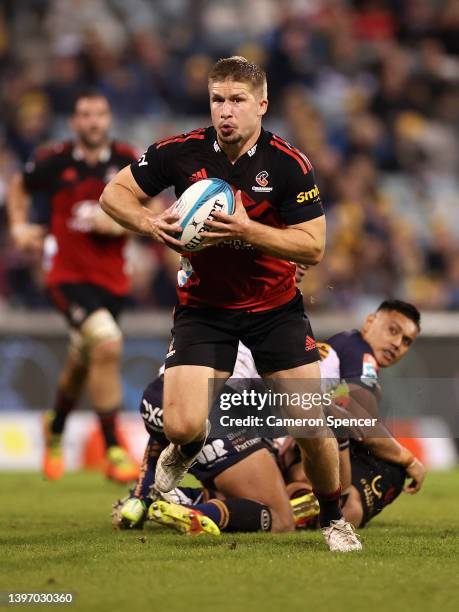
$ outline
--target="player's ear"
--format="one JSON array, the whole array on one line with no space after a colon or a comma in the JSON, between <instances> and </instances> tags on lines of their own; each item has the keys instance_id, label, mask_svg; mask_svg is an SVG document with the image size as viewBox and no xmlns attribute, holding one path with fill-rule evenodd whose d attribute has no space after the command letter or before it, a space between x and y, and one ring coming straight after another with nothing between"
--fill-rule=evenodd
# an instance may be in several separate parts
<instances>
[{"instance_id":1,"label":"player's ear","mask_svg":"<svg viewBox=\"0 0 459 612\"><path fill-rule=\"evenodd\" d=\"M268 102L267 98L261 98L259 102L259 111L258 115L261 116L265 115L267 111L268 107Z\"/></svg>"},{"instance_id":2,"label":"player's ear","mask_svg":"<svg viewBox=\"0 0 459 612\"><path fill-rule=\"evenodd\" d=\"M374 313L370 313L366 318L362 328L364 332L368 331L374 321L376 317L376 314Z\"/></svg>"}]
</instances>

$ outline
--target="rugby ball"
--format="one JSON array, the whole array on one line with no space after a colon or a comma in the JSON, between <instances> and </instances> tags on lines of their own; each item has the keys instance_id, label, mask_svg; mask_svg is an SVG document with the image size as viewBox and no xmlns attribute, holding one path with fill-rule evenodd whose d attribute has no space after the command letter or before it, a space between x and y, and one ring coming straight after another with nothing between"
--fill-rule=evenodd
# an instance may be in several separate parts
<instances>
[{"instance_id":1,"label":"rugby ball","mask_svg":"<svg viewBox=\"0 0 459 612\"><path fill-rule=\"evenodd\" d=\"M231 186L222 179L210 178L199 181L186 189L177 201L174 209L181 216L178 221L183 231L176 237L185 242L184 250L191 252L198 251L205 247L205 239L201 234L209 229L205 222L211 220L214 212L221 212L232 215L235 209L235 200Z\"/></svg>"}]
</instances>

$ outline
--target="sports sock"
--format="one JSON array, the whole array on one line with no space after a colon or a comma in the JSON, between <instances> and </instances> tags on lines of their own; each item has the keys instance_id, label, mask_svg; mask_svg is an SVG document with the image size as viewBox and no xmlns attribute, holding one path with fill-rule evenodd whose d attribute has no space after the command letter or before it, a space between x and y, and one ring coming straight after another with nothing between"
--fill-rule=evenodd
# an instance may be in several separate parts
<instances>
[{"instance_id":1,"label":"sports sock","mask_svg":"<svg viewBox=\"0 0 459 612\"><path fill-rule=\"evenodd\" d=\"M251 500L239 498L229 498L225 500L213 499L206 503L189 506L198 510L213 520L223 531L230 532L245 532L270 531L272 522L271 512L268 506Z\"/></svg>"},{"instance_id":2,"label":"sports sock","mask_svg":"<svg viewBox=\"0 0 459 612\"><path fill-rule=\"evenodd\" d=\"M118 415L120 411L120 407L118 406L113 409L109 411L104 412L96 410L99 420L102 432L107 449L112 446L119 446L120 444L117 437L116 430L117 425Z\"/></svg>"},{"instance_id":3,"label":"sports sock","mask_svg":"<svg viewBox=\"0 0 459 612\"><path fill-rule=\"evenodd\" d=\"M328 527L332 520L338 520L342 518L342 514L340 506L341 486L339 486L337 490L329 494L320 493L316 491L313 491L320 505L320 527Z\"/></svg>"},{"instance_id":4,"label":"sports sock","mask_svg":"<svg viewBox=\"0 0 459 612\"><path fill-rule=\"evenodd\" d=\"M62 434L68 414L74 409L76 400L67 395L62 389L58 389L56 395L53 409L54 415L50 425L50 429L53 434Z\"/></svg>"},{"instance_id":5,"label":"sports sock","mask_svg":"<svg viewBox=\"0 0 459 612\"><path fill-rule=\"evenodd\" d=\"M162 445L150 437L145 450L140 469L140 474L137 482L133 490L131 490L131 495L141 499L146 503L147 507L151 504L152 500L149 496L150 491L154 481L157 460L163 449L167 446L168 442L166 441L164 445Z\"/></svg>"},{"instance_id":6,"label":"sports sock","mask_svg":"<svg viewBox=\"0 0 459 612\"><path fill-rule=\"evenodd\" d=\"M206 440L206 437L201 438L201 439L179 446L180 453L186 458L191 458L197 455L202 449Z\"/></svg>"}]
</instances>

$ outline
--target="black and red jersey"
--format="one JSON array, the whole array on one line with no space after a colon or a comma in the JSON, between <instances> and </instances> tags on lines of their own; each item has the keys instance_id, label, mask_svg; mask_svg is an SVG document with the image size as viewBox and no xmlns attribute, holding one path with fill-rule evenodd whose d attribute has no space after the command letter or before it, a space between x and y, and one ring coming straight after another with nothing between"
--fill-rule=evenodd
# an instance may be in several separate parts
<instances>
[{"instance_id":1,"label":"black and red jersey","mask_svg":"<svg viewBox=\"0 0 459 612\"><path fill-rule=\"evenodd\" d=\"M192 183L207 178L219 178L225 180L236 190L241 190L244 205L250 218L267 225L281 228L311 220L324 214L311 163L304 154L276 135L263 130L256 144L233 164L229 160L218 144L214 127L209 127L154 143L131 167L133 175L141 189L151 197L170 186L174 186L177 199ZM241 309L253 312L267 310L289 302L295 295L295 264L268 255L244 242L232 240L194 253L187 253L181 258L185 274L180 275L177 290L180 305Z\"/></svg>"},{"instance_id":2,"label":"black and red jersey","mask_svg":"<svg viewBox=\"0 0 459 612\"><path fill-rule=\"evenodd\" d=\"M64 142L37 152L33 161L26 164L23 175L25 187L29 192L38 191L47 193L50 209L50 231L55 239L56 247L47 270L47 285L51 287L64 283L89 283L98 285L117 295L125 295L129 289L129 282L124 255L126 240L125 236L110 236L92 232L86 220L88 211L98 205L99 198L106 184L124 167L133 161L137 156L133 148L126 144L114 141L101 154L99 161L94 165L88 165L73 142Z\"/></svg>"}]
</instances>

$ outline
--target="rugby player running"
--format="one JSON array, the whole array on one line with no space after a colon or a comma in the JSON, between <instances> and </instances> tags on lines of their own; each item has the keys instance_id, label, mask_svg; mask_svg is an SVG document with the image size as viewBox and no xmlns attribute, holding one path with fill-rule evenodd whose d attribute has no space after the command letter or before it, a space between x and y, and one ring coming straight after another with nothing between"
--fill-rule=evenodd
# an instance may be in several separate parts
<instances>
[{"instance_id":1,"label":"rugby player running","mask_svg":"<svg viewBox=\"0 0 459 612\"><path fill-rule=\"evenodd\" d=\"M258 372L284 393L289 379L301 380L304 389L313 391L319 388L319 356L309 322L304 312L302 297L295 287L295 263L317 265L323 257L325 245L325 218L311 164L303 154L281 138L264 130L261 122L268 108L266 75L259 67L238 56L218 61L209 73L209 86L212 127L203 128L153 144L139 160L121 171L106 187L100 199L102 208L124 227L182 251L185 245L173 235L181 230L172 207L158 216L142 206L148 199L173 184L177 198L199 177L214 177L226 180L236 189L236 209L234 215L216 214L203 235L212 242L208 249L183 256L182 263L187 272L186 282L177 288L178 302L174 316L173 340L166 359L164 379L164 430L171 444L162 452L156 467L155 484L159 491L167 492L176 487L203 447L207 434L209 381L213 381L213 395L219 391L217 381L225 381L234 369L239 339L251 350ZM329 549L342 552L361 549L361 542L341 514L338 447L335 438L325 428L299 441L304 466L320 504L320 523Z\"/></svg>"},{"instance_id":2,"label":"rugby player running","mask_svg":"<svg viewBox=\"0 0 459 612\"><path fill-rule=\"evenodd\" d=\"M96 91L86 91L76 98L70 124L75 140L41 148L21 173L17 173L11 181L7 202L11 234L17 249L42 253L45 243L46 284L54 304L65 316L70 327L70 338L67 358L60 375L53 409L46 414L44 421L45 445L43 468L46 478L54 480L61 478L64 472L62 437L67 418L81 397L84 387L88 388L91 403L98 416L106 448L106 476L123 483L138 477L138 468L121 445L117 425L122 398L120 375L120 360L122 349L122 336L117 319L125 303L129 287L124 256L126 238L124 229L102 212L97 202L105 185L112 176L136 158L134 150L127 144L109 140L111 112L107 98ZM30 222L30 194L45 193L49 206L49 235L45 242L46 226Z\"/></svg>"}]
</instances>

